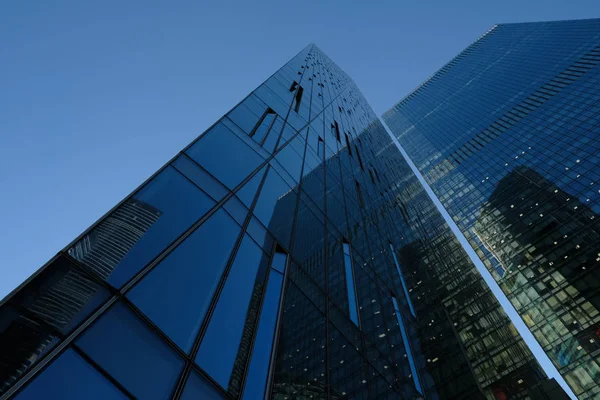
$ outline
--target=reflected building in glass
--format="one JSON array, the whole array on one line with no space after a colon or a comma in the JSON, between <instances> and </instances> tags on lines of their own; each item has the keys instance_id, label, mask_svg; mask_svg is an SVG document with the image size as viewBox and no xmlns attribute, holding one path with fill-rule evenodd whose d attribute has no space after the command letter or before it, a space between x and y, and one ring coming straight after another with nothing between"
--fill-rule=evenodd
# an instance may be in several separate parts
<instances>
[{"instance_id":1,"label":"reflected building in glass","mask_svg":"<svg viewBox=\"0 0 600 400\"><path fill-rule=\"evenodd\" d=\"M0 372L2 398L112 399L116 398L171 399L533 399L564 398L564 394L548 379L525 344L352 80L314 45L309 45L143 184L0 303Z\"/></svg>"},{"instance_id":2,"label":"reflected building in glass","mask_svg":"<svg viewBox=\"0 0 600 400\"><path fill-rule=\"evenodd\" d=\"M384 120L522 318L577 396L583 399L600 399L600 226L598 220L600 202L600 20L505 24L495 26L462 52L415 90L384 114Z\"/></svg>"}]
</instances>

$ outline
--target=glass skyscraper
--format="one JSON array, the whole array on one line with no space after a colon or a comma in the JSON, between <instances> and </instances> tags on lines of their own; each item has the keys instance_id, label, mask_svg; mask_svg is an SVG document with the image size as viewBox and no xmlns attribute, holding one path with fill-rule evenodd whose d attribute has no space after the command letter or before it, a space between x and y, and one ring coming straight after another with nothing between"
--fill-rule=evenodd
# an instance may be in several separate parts
<instances>
[{"instance_id":1,"label":"glass skyscraper","mask_svg":"<svg viewBox=\"0 0 600 400\"><path fill-rule=\"evenodd\" d=\"M538 341L577 396L583 399L600 399L600 178L600 20L505 24L495 26L462 52L415 90L383 115L385 121Z\"/></svg>"},{"instance_id":2,"label":"glass skyscraper","mask_svg":"<svg viewBox=\"0 0 600 400\"><path fill-rule=\"evenodd\" d=\"M566 397L554 380L549 380L378 119L350 78L314 45L309 45L130 195L53 258L0 304L0 394L3 398L118 399L422 399L562 399Z\"/></svg>"}]
</instances>

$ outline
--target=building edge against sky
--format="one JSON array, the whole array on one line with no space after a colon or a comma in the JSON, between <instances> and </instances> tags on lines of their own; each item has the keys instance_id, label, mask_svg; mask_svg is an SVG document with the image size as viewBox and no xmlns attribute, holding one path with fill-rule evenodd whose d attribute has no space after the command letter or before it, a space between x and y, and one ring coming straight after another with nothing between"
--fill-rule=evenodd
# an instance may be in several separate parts
<instances>
[{"instance_id":1,"label":"building edge against sky","mask_svg":"<svg viewBox=\"0 0 600 400\"><path fill-rule=\"evenodd\" d=\"M600 292L600 229L598 225L600 163L600 19L510 24L496 25L383 115L383 119L469 242L554 364L578 397L585 399L600 397Z\"/></svg>"},{"instance_id":2,"label":"building edge against sky","mask_svg":"<svg viewBox=\"0 0 600 400\"><path fill-rule=\"evenodd\" d=\"M2 301L0 308L1 398L183 398L259 398L263 396L329 398L540 398L557 389L544 373L381 124L350 78L314 45L309 45L178 155Z\"/></svg>"}]
</instances>

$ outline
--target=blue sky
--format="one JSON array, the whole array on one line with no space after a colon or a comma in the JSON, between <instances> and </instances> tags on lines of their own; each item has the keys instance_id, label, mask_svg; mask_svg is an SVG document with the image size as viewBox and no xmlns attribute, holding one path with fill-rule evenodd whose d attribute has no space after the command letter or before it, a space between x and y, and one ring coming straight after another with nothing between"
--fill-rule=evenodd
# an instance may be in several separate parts
<instances>
[{"instance_id":1,"label":"blue sky","mask_svg":"<svg viewBox=\"0 0 600 400\"><path fill-rule=\"evenodd\" d=\"M0 299L133 189L309 42L314 42L352 76L378 114L382 113L495 23L600 17L600 4L597 0L407 1L221 1L217 2L183 1L116 1L90 2L57 0L52 2L4 2L0 7L0 244L3 259L0 265Z\"/></svg>"}]
</instances>

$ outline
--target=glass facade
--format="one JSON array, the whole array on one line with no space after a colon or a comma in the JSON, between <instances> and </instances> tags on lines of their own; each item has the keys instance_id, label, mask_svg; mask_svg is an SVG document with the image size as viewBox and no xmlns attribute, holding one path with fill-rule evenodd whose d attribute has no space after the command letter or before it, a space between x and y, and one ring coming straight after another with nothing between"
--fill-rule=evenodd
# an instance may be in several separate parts
<instances>
[{"instance_id":1,"label":"glass facade","mask_svg":"<svg viewBox=\"0 0 600 400\"><path fill-rule=\"evenodd\" d=\"M358 399L543 399L548 380L381 124L350 78L315 46L310 44L142 185L0 303L0 396L34 400L45 395L55 398Z\"/></svg>"},{"instance_id":2,"label":"glass facade","mask_svg":"<svg viewBox=\"0 0 600 400\"><path fill-rule=\"evenodd\" d=\"M600 20L590 20L505 24L495 26L457 56L409 95L384 114L384 120L517 311L575 394L582 399L600 399L600 229L598 214L600 210L600 72Z\"/></svg>"}]
</instances>

